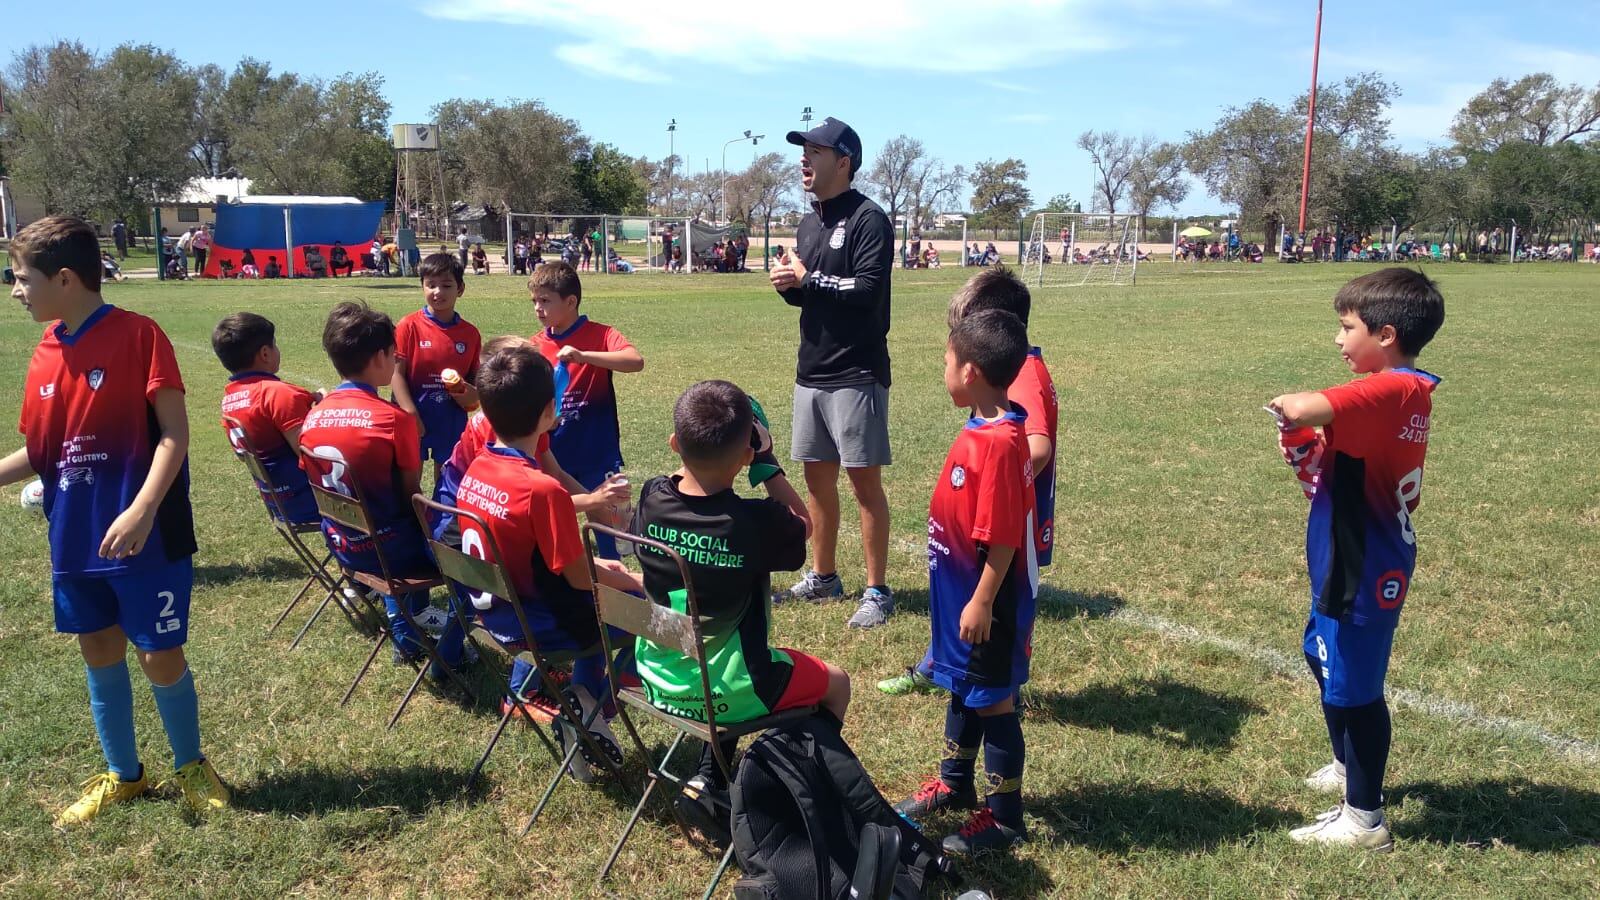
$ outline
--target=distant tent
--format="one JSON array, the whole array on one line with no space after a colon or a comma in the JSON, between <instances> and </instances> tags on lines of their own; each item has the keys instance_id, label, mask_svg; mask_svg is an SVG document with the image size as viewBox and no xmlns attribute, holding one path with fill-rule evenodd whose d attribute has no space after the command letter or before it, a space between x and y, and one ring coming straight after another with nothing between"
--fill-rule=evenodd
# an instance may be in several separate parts
<instances>
[{"instance_id":1,"label":"distant tent","mask_svg":"<svg viewBox=\"0 0 1600 900\"><path fill-rule=\"evenodd\" d=\"M326 260L335 241L343 243L351 260L358 263L378 232L385 205L383 201L365 202L350 198L280 196L243 198L246 202L219 205L212 247L203 276L219 277L225 260L233 273L240 270L243 252L250 250L259 269L265 269L271 257L277 257L285 276L309 273L303 256L308 247L317 246Z\"/></svg>"}]
</instances>

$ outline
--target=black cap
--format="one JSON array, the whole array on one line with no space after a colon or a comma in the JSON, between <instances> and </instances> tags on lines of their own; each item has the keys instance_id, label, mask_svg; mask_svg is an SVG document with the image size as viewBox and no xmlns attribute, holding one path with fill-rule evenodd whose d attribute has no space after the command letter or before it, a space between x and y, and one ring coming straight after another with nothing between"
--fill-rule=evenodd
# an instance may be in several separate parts
<instances>
[{"instance_id":1,"label":"black cap","mask_svg":"<svg viewBox=\"0 0 1600 900\"><path fill-rule=\"evenodd\" d=\"M845 123L828 116L816 127L807 132L789 131L786 137L788 143L802 146L808 143L828 148L852 159L852 173L862 166L862 144L855 130Z\"/></svg>"}]
</instances>

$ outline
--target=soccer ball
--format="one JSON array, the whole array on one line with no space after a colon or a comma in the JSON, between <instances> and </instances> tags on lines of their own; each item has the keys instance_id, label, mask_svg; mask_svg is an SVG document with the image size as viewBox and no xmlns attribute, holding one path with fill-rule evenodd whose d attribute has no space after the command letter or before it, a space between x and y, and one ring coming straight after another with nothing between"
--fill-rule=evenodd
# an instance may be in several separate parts
<instances>
[{"instance_id":1,"label":"soccer ball","mask_svg":"<svg viewBox=\"0 0 1600 900\"><path fill-rule=\"evenodd\" d=\"M42 480L37 478L23 487L21 492L20 505L25 509L35 512L42 513L44 502L44 488Z\"/></svg>"}]
</instances>

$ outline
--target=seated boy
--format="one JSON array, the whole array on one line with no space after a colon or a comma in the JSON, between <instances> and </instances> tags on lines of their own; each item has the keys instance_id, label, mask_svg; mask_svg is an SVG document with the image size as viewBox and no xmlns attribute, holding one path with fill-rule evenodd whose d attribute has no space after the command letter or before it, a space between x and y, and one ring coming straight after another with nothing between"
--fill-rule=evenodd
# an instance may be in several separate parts
<instances>
[{"instance_id":1,"label":"seated boy","mask_svg":"<svg viewBox=\"0 0 1600 900\"><path fill-rule=\"evenodd\" d=\"M1034 506L1033 546L1039 568L1050 566L1053 554L1056 465L1056 444L1059 414L1057 393L1039 347L1031 345L1021 370L1005 392L1009 401L1020 406L1025 414L1024 427L1033 482ZM952 330L964 317L990 308L1012 313L1027 327L1031 310L1031 295L1025 283L1008 267L1000 266L975 274L951 300L947 321ZM917 667L878 683L879 690L892 695L933 690L931 650Z\"/></svg>"},{"instance_id":2,"label":"seated boy","mask_svg":"<svg viewBox=\"0 0 1600 900\"><path fill-rule=\"evenodd\" d=\"M615 328L595 322L580 314L582 288L577 272L567 263L555 262L536 268L528 283L541 329L531 340L554 368L557 397L558 420L550 439L555 458L586 490L594 490L623 467L614 372L639 373L645 366L643 355ZM596 537L601 556L617 558L617 548L609 537Z\"/></svg>"},{"instance_id":3,"label":"seated boy","mask_svg":"<svg viewBox=\"0 0 1600 900\"><path fill-rule=\"evenodd\" d=\"M928 524L933 681L951 694L945 725L945 755L938 773L896 808L913 819L948 809L977 809L966 824L942 843L946 853L970 855L1007 848L1025 838L1021 794L1025 749L1014 697L1028 676L1036 601L1037 569L1032 538L1033 496L1024 412L1005 393L1023 366L1029 349L1025 327L1015 315L990 309L963 317L952 330L945 355L944 384L956 406L972 412L949 452L931 500ZM981 744L990 787L984 806L979 807L973 780Z\"/></svg>"},{"instance_id":4,"label":"seated boy","mask_svg":"<svg viewBox=\"0 0 1600 900\"><path fill-rule=\"evenodd\" d=\"M461 316L456 305L465 288L464 273L459 259L450 253L434 253L422 260L419 272L425 303L422 309L405 315L396 326L397 368L390 387L395 404L416 418L423 461L433 459L437 481L438 467L449 457L465 426L468 413L479 405L474 385L481 347L481 333ZM448 385L442 376L448 370L455 370L459 380Z\"/></svg>"},{"instance_id":5,"label":"seated boy","mask_svg":"<svg viewBox=\"0 0 1600 900\"><path fill-rule=\"evenodd\" d=\"M1384 815L1382 786L1391 740L1391 723L1384 697L1384 684L1397 624L1411 584L1416 555L1416 535L1411 517L1419 501L1431 414L1431 395L1440 378L1414 367L1416 358L1444 323L1444 302L1434 283L1418 271L1390 267L1355 279L1340 288L1333 303L1340 323L1335 341L1353 374L1368 376L1323 391L1282 395L1268 404L1280 417L1280 446L1311 502L1306 542L1312 606L1304 635L1304 654L1319 687L1334 760L1306 779L1312 789L1344 795L1341 803L1290 835L1294 840L1384 851L1394 846Z\"/></svg>"},{"instance_id":6,"label":"seated boy","mask_svg":"<svg viewBox=\"0 0 1600 900\"><path fill-rule=\"evenodd\" d=\"M56 631L75 635L86 669L89 705L108 770L87 780L84 795L55 818L57 828L86 825L109 806L146 795L151 785L138 751L127 649L130 642L150 687L173 754L176 782L190 808L203 813L226 807L230 795L202 753L196 683L185 658L196 547L187 462L189 435L182 379L171 342L153 320L102 301L98 238L90 223L68 216L49 216L26 226L8 246L16 281L9 292L44 330L27 366L19 422L25 445L0 460L0 486L40 475L50 550ZM12 665L40 665L12 654Z\"/></svg>"},{"instance_id":7,"label":"seated boy","mask_svg":"<svg viewBox=\"0 0 1600 900\"><path fill-rule=\"evenodd\" d=\"M213 329L212 344L215 353L230 375L221 404L222 415L237 420L272 480L278 501L291 524L316 523L320 517L305 474L299 465L299 436L304 420L321 395L279 379L276 374L281 364L281 353L275 342L275 326L271 321L255 313L243 312L227 316ZM265 484L257 483L263 500L274 517L280 516ZM242 439L223 421L223 427L236 451L242 451Z\"/></svg>"},{"instance_id":8,"label":"seated boy","mask_svg":"<svg viewBox=\"0 0 1600 900\"><path fill-rule=\"evenodd\" d=\"M650 479L641 491L631 531L674 547L687 561L704 622L705 646L714 694L721 700L716 719L725 723L748 721L781 710L819 705L842 722L851 696L848 675L837 667L798 651L770 647L770 573L799 569L806 559L809 522L804 505L777 468L766 437L761 458L768 471L750 477L763 478L768 499L744 499L732 490L735 478L758 457L751 443L756 421L749 396L727 381L704 381L691 386L675 403L670 446L684 464L674 474ZM706 719L698 669L690 658L640 638L636 643L637 666L646 695L661 709L699 721ZM674 561L642 544L636 549L647 595L655 602L685 612L680 573ZM727 786L707 746L692 788L725 790ZM787 504L773 498L787 495Z\"/></svg>"},{"instance_id":9,"label":"seated boy","mask_svg":"<svg viewBox=\"0 0 1600 900\"><path fill-rule=\"evenodd\" d=\"M535 460L541 437L554 423L554 377L548 362L529 344L507 346L485 361L479 376L483 411L497 438L468 465L457 494L457 508L481 517L521 602L521 611L541 652L594 650L574 661L570 694L592 736L614 763L621 763L621 752L603 714L590 716L609 693L586 553L579 532L572 498L556 479L541 470ZM504 599L482 594L469 597L479 621L502 643L513 648L526 645L527 637L515 611ZM490 544L477 521L460 518L462 546L472 555L485 555ZM592 780L594 767L606 765L584 743L582 753L572 761L571 774L579 781ZM600 570L602 581L624 590L640 590L639 581L617 566ZM556 719L556 730L563 743L579 739L572 722ZM524 686L514 669L511 690L519 694Z\"/></svg>"},{"instance_id":10,"label":"seated boy","mask_svg":"<svg viewBox=\"0 0 1600 900\"><path fill-rule=\"evenodd\" d=\"M302 466L321 486L349 496L357 486L374 520L375 534L367 536L354 535L330 520L323 520L324 535L342 567L381 576L377 550L380 545L394 577L433 576L437 571L409 499L419 489L421 462L414 420L394 404L380 398L375 385L390 383L396 368L394 325L385 313L369 308L365 303L345 301L335 306L327 318L322 343L336 371L345 379L307 414L301 429ZM401 602L414 617L428 605L428 593L422 590L402 597L384 596L397 663L420 661L424 645L400 611ZM463 634L454 617L450 617L438 641L439 655L453 667L461 660ZM430 668L430 676L436 683L443 674Z\"/></svg>"}]
</instances>

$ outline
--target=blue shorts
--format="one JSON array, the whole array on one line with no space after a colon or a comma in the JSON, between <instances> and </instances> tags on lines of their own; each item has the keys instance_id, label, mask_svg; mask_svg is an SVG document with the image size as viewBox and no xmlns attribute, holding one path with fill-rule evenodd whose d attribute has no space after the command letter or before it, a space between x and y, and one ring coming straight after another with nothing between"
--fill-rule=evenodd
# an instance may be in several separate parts
<instances>
[{"instance_id":1,"label":"blue shorts","mask_svg":"<svg viewBox=\"0 0 1600 900\"><path fill-rule=\"evenodd\" d=\"M448 394L441 392L429 392L416 397L419 416L426 430L420 441L421 458L425 461L431 458L437 465L442 465L449 460L467 424L467 413Z\"/></svg>"},{"instance_id":2,"label":"blue shorts","mask_svg":"<svg viewBox=\"0 0 1600 900\"><path fill-rule=\"evenodd\" d=\"M1309 660L1315 660L1319 668L1322 699L1327 704L1339 707L1365 706L1382 698L1394 635L1394 628L1353 625L1313 612L1305 629L1304 650Z\"/></svg>"},{"instance_id":3,"label":"blue shorts","mask_svg":"<svg viewBox=\"0 0 1600 900\"><path fill-rule=\"evenodd\" d=\"M951 693L967 707L974 710L985 709L1017 696L1018 685L993 686L976 684L968 680L948 675L935 669L930 676L935 684Z\"/></svg>"},{"instance_id":4,"label":"blue shorts","mask_svg":"<svg viewBox=\"0 0 1600 900\"><path fill-rule=\"evenodd\" d=\"M88 634L119 625L130 641L140 650L157 651L181 646L186 642L193 580L192 557L187 557L162 566L133 574L105 577L57 575L53 580L55 627L59 633Z\"/></svg>"}]
</instances>

